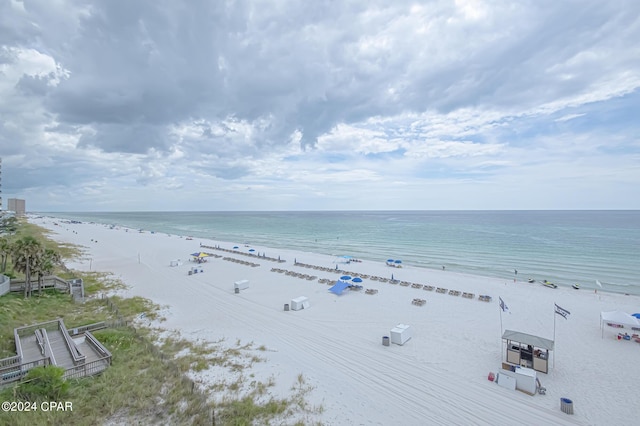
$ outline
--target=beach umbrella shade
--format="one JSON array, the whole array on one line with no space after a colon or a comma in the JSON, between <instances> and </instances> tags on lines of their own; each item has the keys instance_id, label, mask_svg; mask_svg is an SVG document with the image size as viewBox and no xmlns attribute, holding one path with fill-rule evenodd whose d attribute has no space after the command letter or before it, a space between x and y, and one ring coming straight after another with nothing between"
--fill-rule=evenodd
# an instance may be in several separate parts
<instances>
[{"instance_id":1,"label":"beach umbrella shade","mask_svg":"<svg viewBox=\"0 0 640 426\"><path fill-rule=\"evenodd\" d=\"M359 277L354 277L352 280L352 282L360 283L364 281Z\"/></svg>"},{"instance_id":2,"label":"beach umbrella shade","mask_svg":"<svg viewBox=\"0 0 640 426\"><path fill-rule=\"evenodd\" d=\"M387 259L387 262L392 263L394 262L394 259Z\"/></svg>"},{"instance_id":3,"label":"beach umbrella shade","mask_svg":"<svg viewBox=\"0 0 640 426\"><path fill-rule=\"evenodd\" d=\"M640 313L635 313L631 315L635 317L639 319L640 319Z\"/></svg>"},{"instance_id":4,"label":"beach umbrella shade","mask_svg":"<svg viewBox=\"0 0 640 426\"><path fill-rule=\"evenodd\" d=\"M395 260L394 263L399 264L403 263L402 262L401 260Z\"/></svg>"},{"instance_id":5,"label":"beach umbrella shade","mask_svg":"<svg viewBox=\"0 0 640 426\"><path fill-rule=\"evenodd\" d=\"M200 258L209 257L210 255L206 253L202 252L195 252L197 253L192 253L191 256L198 258Z\"/></svg>"},{"instance_id":6,"label":"beach umbrella shade","mask_svg":"<svg viewBox=\"0 0 640 426\"><path fill-rule=\"evenodd\" d=\"M233 249L237 249L240 247L236 246L233 246Z\"/></svg>"},{"instance_id":7,"label":"beach umbrella shade","mask_svg":"<svg viewBox=\"0 0 640 426\"><path fill-rule=\"evenodd\" d=\"M254 249L249 249L249 252L253 252L256 250Z\"/></svg>"},{"instance_id":8,"label":"beach umbrella shade","mask_svg":"<svg viewBox=\"0 0 640 426\"><path fill-rule=\"evenodd\" d=\"M340 280L348 281L352 279L352 277L348 275L345 275L341 277L340 276Z\"/></svg>"},{"instance_id":9,"label":"beach umbrella shade","mask_svg":"<svg viewBox=\"0 0 640 426\"><path fill-rule=\"evenodd\" d=\"M341 295L346 288L350 286L349 285L348 283L344 281L337 281L329 290L337 295Z\"/></svg>"}]
</instances>

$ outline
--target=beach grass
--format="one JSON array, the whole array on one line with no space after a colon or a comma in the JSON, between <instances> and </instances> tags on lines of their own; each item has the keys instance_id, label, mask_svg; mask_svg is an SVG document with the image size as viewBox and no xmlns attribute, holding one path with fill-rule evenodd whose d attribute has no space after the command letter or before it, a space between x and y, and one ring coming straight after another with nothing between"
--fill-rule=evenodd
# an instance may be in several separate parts
<instances>
[{"instance_id":1,"label":"beach grass","mask_svg":"<svg viewBox=\"0 0 640 426\"><path fill-rule=\"evenodd\" d=\"M195 343L181 338L178 333L170 333L140 325L142 319L161 323L160 307L141 297L125 298L111 295L108 302L96 296L124 288L124 284L107 273L79 273L62 269L55 273L66 278L81 278L85 281L86 303L75 303L67 294L51 291L25 299L21 294L11 293L1 297L2 307L0 311L0 358L15 356L13 328L62 317L68 328L122 318L137 325L98 330L93 333L113 354L112 365L99 376L71 380L68 394L64 399L73 403L73 411L56 412L39 410L31 413L0 412L0 424L30 425L39 424L91 425L104 423L127 424L220 424L238 425L258 422L266 424L292 416L297 412L301 416L320 411L323 407L309 407L303 398L311 389L300 375L297 385L292 388L290 397L278 399L269 396L269 389L275 384L271 378L266 381L253 380L246 372L253 364L264 360L259 354L265 350L264 346L255 348L253 342L230 344L224 341ZM29 235L35 237L47 247L62 253L64 258L72 259L83 254L81 249L67 245L60 245L47 238L47 232L34 225L23 223L16 234L17 238ZM212 368L224 368L232 379L201 389L189 377ZM9 387L0 391L0 398L4 401L17 400L17 387Z\"/></svg>"}]
</instances>

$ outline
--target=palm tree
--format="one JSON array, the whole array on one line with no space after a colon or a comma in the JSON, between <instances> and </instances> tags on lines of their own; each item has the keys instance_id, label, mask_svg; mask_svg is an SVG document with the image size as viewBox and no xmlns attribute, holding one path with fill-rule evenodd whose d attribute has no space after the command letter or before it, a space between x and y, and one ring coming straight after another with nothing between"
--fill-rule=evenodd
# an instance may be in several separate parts
<instances>
[{"instance_id":1,"label":"palm tree","mask_svg":"<svg viewBox=\"0 0 640 426\"><path fill-rule=\"evenodd\" d=\"M1 268L0 273L4 273L6 271L7 259L9 255L11 252L11 245L8 239L4 237L0 237L0 250L1 264Z\"/></svg>"},{"instance_id":2,"label":"palm tree","mask_svg":"<svg viewBox=\"0 0 640 426\"><path fill-rule=\"evenodd\" d=\"M17 229L18 225L18 221L16 217L14 216L10 216L8 217L4 217L0 218L0 234L5 234L3 233L11 234L15 233Z\"/></svg>"},{"instance_id":3,"label":"palm tree","mask_svg":"<svg viewBox=\"0 0 640 426\"><path fill-rule=\"evenodd\" d=\"M55 251L51 249L45 249L41 253L41 255L37 258L37 262L33 266L33 272L37 273L38 279L38 294L41 295L42 293L42 288L43 278L48 275L51 275L56 265L60 262L61 258L59 254Z\"/></svg>"},{"instance_id":4,"label":"palm tree","mask_svg":"<svg viewBox=\"0 0 640 426\"><path fill-rule=\"evenodd\" d=\"M24 294L25 298L32 294L31 273L34 265L38 263L43 251L41 244L34 237L28 236L14 242L12 256L14 263L14 267L16 270L25 274L25 287Z\"/></svg>"}]
</instances>

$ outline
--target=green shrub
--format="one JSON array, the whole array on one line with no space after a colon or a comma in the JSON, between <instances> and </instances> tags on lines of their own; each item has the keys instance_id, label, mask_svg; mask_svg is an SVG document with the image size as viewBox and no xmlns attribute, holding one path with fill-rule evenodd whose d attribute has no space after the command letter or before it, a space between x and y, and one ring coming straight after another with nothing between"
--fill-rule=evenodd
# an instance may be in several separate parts
<instances>
[{"instance_id":1,"label":"green shrub","mask_svg":"<svg viewBox=\"0 0 640 426\"><path fill-rule=\"evenodd\" d=\"M45 400L60 400L67 396L69 389L69 384L63 377L65 372L64 368L52 366L44 366L31 369L27 375L24 382L19 385L18 390L19 397L28 401Z\"/></svg>"}]
</instances>

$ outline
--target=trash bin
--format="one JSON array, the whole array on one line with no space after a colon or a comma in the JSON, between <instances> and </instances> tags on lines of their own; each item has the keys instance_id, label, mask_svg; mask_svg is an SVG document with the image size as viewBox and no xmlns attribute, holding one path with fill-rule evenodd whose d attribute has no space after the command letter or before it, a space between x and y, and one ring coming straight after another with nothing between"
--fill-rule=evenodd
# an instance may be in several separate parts
<instances>
[{"instance_id":1,"label":"trash bin","mask_svg":"<svg viewBox=\"0 0 640 426\"><path fill-rule=\"evenodd\" d=\"M389 336L383 336L382 338L382 342L383 346L390 346L390 341Z\"/></svg>"},{"instance_id":2,"label":"trash bin","mask_svg":"<svg viewBox=\"0 0 640 426\"><path fill-rule=\"evenodd\" d=\"M284 311L289 311L289 304L284 304Z\"/></svg>"},{"instance_id":3,"label":"trash bin","mask_svg":"<svg viewBox=\"0 0 640 426\"><path fill-rule=\"evenodd\" d=\"M561 398L561 411L567 414L574 414L572 400L571 400L567 398Z\"/></svg>"},{"instance_id":4,"label":"trash bin","mask_svg":"<svg viewBox=\"0 0 640 426\"><path fill-rule=\"evenodd\" d=\"M235 293L238 294L240 293L240 289L236 287L234 290Z\"/></svg>"}]
</instances>

